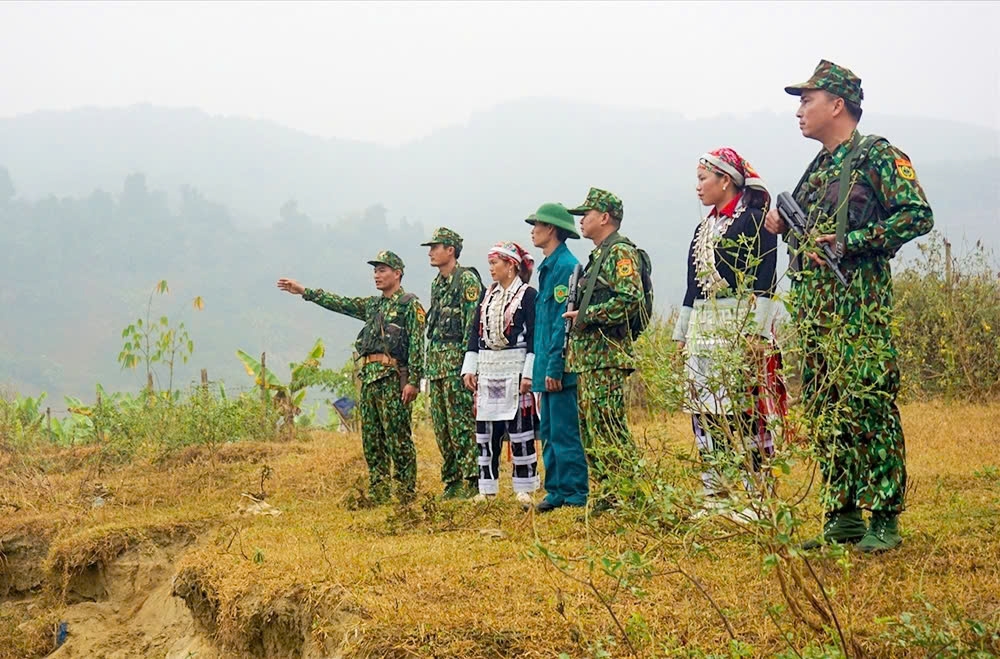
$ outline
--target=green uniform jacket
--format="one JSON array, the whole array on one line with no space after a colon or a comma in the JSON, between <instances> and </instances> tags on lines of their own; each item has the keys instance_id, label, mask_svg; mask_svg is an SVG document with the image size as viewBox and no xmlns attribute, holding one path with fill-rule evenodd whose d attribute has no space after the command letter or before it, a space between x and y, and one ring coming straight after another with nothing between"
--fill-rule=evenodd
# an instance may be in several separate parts
<instances>
[{"instance_id":1,"label":"green uniform jacket","mask_svg":"<svg viewBox=\"0 0 1000 659\"><path fill-rule=\"evenodd\" d=\"M913 167L905 153L881 139L854 162L851 188L847 197L848 223L841 266L851 279L851 285L844 291L826 268L817 268L807 259L803 258L804 269L793 274L793 290L798 294L799 312L806 322L823 327L845 320L855 330L852 335L879 327L888 341L892 319L892 285L890 260L905 243L930 231L933 226L933 214ZM835 230L841 167L852 146L860 137L856 130L850 138L831 153L824 149L814 158L793 195L819 233L832 234Z\"/></svg>"},{"instance_id":2,"label":"green uniform jacket","mask_svg":"<svg viewBox=\"0 0 1000 659\"><path fill-rule=\"evenodd\" d=\"M884 140L879 140L854 163L855 179L848 201L848 231L845 237L845 260L848 267L859 260L876 257L892 257L905 243L930 231L934 224L932 211L907 155ZM831 153L824 149L813 159L794 194L795 199L806 211L819 230L824 233L834 233L841 166L853 143L862 138L855 129L851 137Z\"/></svg>"},{"instance_id":3,"label":"green uniform jacket","mask_svg":"<svg viewBox=\"0 0 1000 659\"><path fill-rule=\"evenodd\" d=\"M628 317L640 311L643 300L643 293L638 250L624 242L611 245L618 236L615 231L592 251L579 286L577 304L582 299L585 288L584 280L596 274L598 282L588 308L578 317L571 330L565 370L577 373L600 369L612 368L634 370L633 342L627 328ZM593 266L604 249L611 249L599 273L593 273Z\"/></svg>"},{"instance_id":4,"label":"green uniform jacket","mask_svg":"<svg viewBox=\"0 0 1000 659\"><path fill-rule=\"evenodd\" d=\"M456 265L456 270L447 278L438 273L431 286L431 303L427 318L427 338L425 376L428 380L437 380L452 376L459 376L471 327L475 321L475 313L484 288L475 273Z\"/></svg>"},{"instance_id":5,"label":"green uniform jacket","mask_svg":"<svg viewBox=\"0 0 1000 659\"><path fill-rule=\"evenodd\" d=\"M361 338L376 322L380 311L383 315L385 326L398 325L407 339L408 347L403 359L398 360L408 369L407 383L418 387L423 374L423 341L425 313L418 299L414 296L407 302L401 302L405 293L402 287L391 296L347 297L325 292L321 289L307 289L302 296L304 300L312 302L332 311L365 321L366 325L360 334L356 347L359 354L365 354L360 345ZM375 362L363 365L360 376L362 383L371 383L391 375L398 375L398 368Z\"/></svg>"},{"instance_id":6,"label":"green uniform jacket","mask_svg":"<svg viewBox=\"0 0 1000 659\"><path fill-rule=\"evenodd\" d=\"M565 333L565 320L562 316L567 307L568 284L574 268L579 262L563 242L553 252L544 259L538 269L539 285L536 301L534 342L535 358L533 369L532 390L538 392L546 392L545 377L561 380L564 388L576 387L576 375L572 373L564 373L565 365L562 350Z\"/></svg>"}]
</instances>

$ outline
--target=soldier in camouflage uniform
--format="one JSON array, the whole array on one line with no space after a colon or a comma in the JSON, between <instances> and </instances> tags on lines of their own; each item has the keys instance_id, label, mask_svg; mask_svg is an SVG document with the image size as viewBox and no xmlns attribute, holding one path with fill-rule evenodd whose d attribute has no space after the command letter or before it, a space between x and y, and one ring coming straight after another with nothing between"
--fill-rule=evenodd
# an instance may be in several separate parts
<instances>
[{"instance_id":1,"label":"soldier in camouflage uniform","mask_svg":"<svg viewBox=\"0 0 1000 659\"><path fill-rule=\"evenodd\" d=\"M807 82L785 88L787 93L802 97L797 114L803 136L820 141L824 147L811 162L793 194L812 225L816 241L830 243L842 256L839 264L851 282L845 289L808 247L801 251L790 235L793 274L792 300L803 349L803 400L817 424L820 460L825 482L824 502L827 513L822 538L805 543L806 548L817 546L823 540L855 543L864 552L884 551L899 546L898 516L903 510L906 479L904 440L896 400L900 378L892 332L892 285L890 260L905 243L931 230L934 216L907 155L881 137L861 135L857 130L863 96L860 80L849 70L823 59ZM770 211L765 225L773 233L785 233L786 227L777 212ZM860 510L872 511L870 526L866 526Z\"/></svg>"},{"instance_id":2,"label":"soldier in camouflage uniform","mask_svg":"<svg viewBox=\"0 0 1000 659\"><path fill-rule=\"evenodd\" d=\"M416 485L416 455L411 433L411 404L417 397L423 368L424 311L415 295L404 292L401 286L404 264L392 251L381 251L369 264L373 265L375 285L382 295L367 297L346 297L305 287L293 279L278 279L279 288L330 310L362 320L366 323L357 337L355 348L360 362L362 435L364 454L369 470L369 496L375 504L386 503L390 495L390 475L396 482L398 499L404 503L413 499Z\"/></svg>"},{"instance_id":3,"label":"soldier in camouflage uniform","mask_svg":"<svg viewBox=\"0 0 1000 659\"><path fill-rule=\"evenodd\" d=\"M595 244L579 284L575 310L563 316L573 319L565 368L567 372L578 374L578 393L581 438L599 491L595 511L605 510L614 504L614 493L607 491L606 480L610 474L625 475L630 471L638 454L627 424L625 393L627 376L634 370L633 342L627 319L640 311L644 294L640 272L640 257L634 245L618 233L623 217L623 204L617 196L604 190L591 188L584 203L568 212L580 216L581 234ZM596 278L589 301L586 295L590 278Z\"/></svg>"},{"instance_id":4,"label":"soldier in camouflage uniform","mask_svg":"<svg viewBox=\"0 0 1000 659\"><path fill-rule=\"evenodd\" d=\"M464 386L460 373L468 337L475 319L475 312L484 287L476 270L458 265L463 243L461 236L448 228L441 227L435 230L430 240L422 245L429 247L430 264L440 270L431 285L431 303L427 318L427 338L425 376L428 381L431 417L438 446L442 456L441 479L445 484L443 498L470 497L476 493L478 472L473 393Z\"/></svg>"}]
</instances>

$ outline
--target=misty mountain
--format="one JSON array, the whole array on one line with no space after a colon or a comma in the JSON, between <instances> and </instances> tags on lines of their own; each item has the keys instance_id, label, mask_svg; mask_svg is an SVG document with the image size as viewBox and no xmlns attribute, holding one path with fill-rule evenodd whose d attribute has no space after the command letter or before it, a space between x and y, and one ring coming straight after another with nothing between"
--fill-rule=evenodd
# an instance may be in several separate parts
<instances>
[{"instance_id":1,"label":"misty mountain","mask_svg":"<svg viewBox=\"0 0 1000 659\"><path fill-rule=\"evenodd\" d=\"M791 188L819 145L799 136L791 98L787 116L763 113L690 121L669 113L623 109L545 99L525 99L473 115L466 125L449 128L397 148L315 137L266 121L210 116L198 110L136 106L128 108L41 112L0 120L0 162L12 173L18 192L31 199L51 194L85 196L95 189L115 190L130 173L143 172L152 187L175 194L181 185L190 184L233 211L236 222L263 226L273 222L281 205L290 198L318 221L332 221L342 214L382 202L394 216L474 227L477 218L491 223L520 217L546 199L576 200L591 184L617 191L625 200L627 221L633 214L641 224L668 211L686 216L698 209L693 193L694 167L700 153L723 144L733 146L750 160L774 189ZM866 115L861 130L884 135L907 151L919 171L948 162L957 172L965 163L1000 159L1000 134L989 129L955 122Z\"/></svg>"},{"instance_id":2,"label":"misty mountain","mask_svg":"<svg viewBox=\"0 0 1000 659\"><path fill-rule=\"evenodd\" d=\"M820 146L799 136L791 103L787 115L759 113L693 121L668 113L614 108L529 98L473 115L468 122L396 148L310 136L266 121L210 116L200 111L143 106L37 113L0 120L0 164L9 172L10 188L0 170L0 226L7 255L2 265L4 318L0 325L0 383L13 383L25 390L84 393L98 380L110 386L134 384L134 374L118 372L119 330L138 315L154 282L167 278L174 293L169 302L178 311L185 297L205 296L206 311L183 316L197 344L194 362L181 376L182 381L204 365L213 376L240 383L243 376L232 354L236 348L268 352L281 367L299 356L318 335L327 339L333 365L342 362L359 324L281 294L273 286L278 275L294 276L308 284L357 295L374 293L366 259L383 247L397 251L408 264L404 286L427 300L432 271L419 244L438 225L452 226L466 236L465 264L483 268L485 249L499 238L529 242L525 216L546 200L577 204L591 185L613 190L625 200L624 232L650 251L660 311L680 302L686 246L702 211L693 192L698 155L720 145L733 146L755 165L774 192L791 188ZM909 153L935 210L937 226L957 244L982 238L995 250L1000 209L1000 137L996 131L955 122L865 115L861 130L884 135ZM589 246L572 240L572 250L583 260Z\"/></svg>"}]
</instances>

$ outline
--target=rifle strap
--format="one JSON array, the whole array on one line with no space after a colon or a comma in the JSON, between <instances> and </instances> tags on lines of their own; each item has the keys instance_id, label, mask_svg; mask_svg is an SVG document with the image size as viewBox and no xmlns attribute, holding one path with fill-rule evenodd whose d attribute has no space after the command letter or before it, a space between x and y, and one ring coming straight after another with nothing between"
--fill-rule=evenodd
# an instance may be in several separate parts
<instances>
[{"instance_id":1,"label":"rifle strap","mask_svg":"<svg viewBox=\"0 0 1000 659\"><path fill-rule=\"evenodd\" d=\"M878 135L872 135L861 137L859 133L852 142L851 147L842 164L839 182L836 212L836 238L835 251L838 257L843 256L845 250L846 231L848 223L849 197L853 183L852 178L854 161L863 153L867 152L873 143L881 139Z\"/></svg>"},{"instance_id":2,"label":"rifle strap","mask_svg":"<svg viewBox=\"0 0 1000 659\"><path fill-rule=\"evenodd\" d=\"M602 244L602 250L588 272L585 290L578 310L577 321L582 322L590 303L596 284L601 272L604 263L607 258L612 246L625 240L615 230Z\"/></svg>"}]
</instances>

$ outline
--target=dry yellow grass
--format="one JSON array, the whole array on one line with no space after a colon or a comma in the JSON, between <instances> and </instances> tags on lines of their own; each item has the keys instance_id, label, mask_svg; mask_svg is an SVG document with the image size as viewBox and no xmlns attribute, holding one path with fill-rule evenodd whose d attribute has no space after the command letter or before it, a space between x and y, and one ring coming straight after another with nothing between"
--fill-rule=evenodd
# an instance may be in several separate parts
<instances>
[{"instance_id":1,"label":"dry yellow grass","mask_svg":"<svg viewBox=\"0 0 1000 659\"><path fill-rule=\"evenodd\" d=\"M22 656L45 647L44 632L66 610L62 595L73 592L73 577L144 544L181 544L174 585L224 656L332 655L384 657L585 657L601 642L612 656L628 656L614 621L592 592L558 572L546 559L529 555L537 539L566 557L593 554L598 543L613 553L642 539L615 534L610 517L584 525L570 508L539 517L521 511L509 494L509 477L501 484L506 493L493 505L439 501L438 453L428 429L418 431L419 501L410 508L355 509L353 504L367 477L357 437L322 432L289 444L236 444L225 446L213 462L196 450L159 464L129 464L97 474L77 452L32 457L30 468L9 455L0 477L6 500L21 507L0 517L0 538L8 546L16 539L32 538L45 552L45 588L31 616L14 602L0 603L0 656ZM830 589L845 632L870 656L910 656L924 651L891 647L878 636L888 629L882 619L919 611L933 625L969 618L1000 629L1000 407L926 403L906 406L903 413L912 486L903 525L905 542L900 550L876 558L851 554L849 568L832 559L818 561L817 569ZM697 554L678 546L662 554L663 570L679 564L698 581L727 616L737 637L760 657L789 649L765 607L782 602L775 578L762 573L760 551L745 537L712 543L710 551ZM730 637L715 611L690 578L665 573L648 581L645 595L619 594L611 607L623 624L628 624L640 654L696 654L695 649L727 655ZM691 447L687 419L646 420L641 429L651 440L680 450ZM243 492L257 492L265 463L273 472L265 484L268 502L282 511L277 517L237 515ZM813 638L802 625L788 628L791 645L801 650ZM96 489L107 503L91 508ZM820 524L815 495L808 506ZM24 569L13 559L6 570Z\"/></svg>"}]
</instances>

